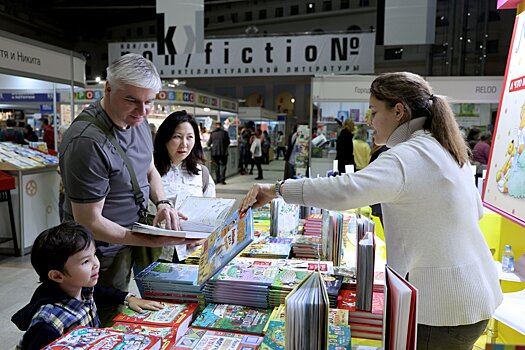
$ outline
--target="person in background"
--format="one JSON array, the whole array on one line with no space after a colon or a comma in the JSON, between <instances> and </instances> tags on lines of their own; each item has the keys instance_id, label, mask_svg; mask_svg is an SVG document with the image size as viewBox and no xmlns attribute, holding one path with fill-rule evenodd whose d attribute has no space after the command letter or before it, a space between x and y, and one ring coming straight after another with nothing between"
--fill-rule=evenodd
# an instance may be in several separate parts
<instances>
[{"instance_id":1,"label":"person in background","mask_svg":"<svg viewBox=\"0 0 525 350\"><path fill-rule=\"evenodd\" d=\"M145 117L152 111L154 100L162 85L159 74L152 62L137 54L125 54L108 66L103 98L84 109L67 130L60 146L59 158L61 174L65 189L64 220L74 220L87 227L92 231L97 241L97 255L100 261L99 284L126 290L130 281L131 267L150 258L139 255L144 247L157 247L185 243L184 239L162 236L146 235L130 231L133 224L143 218L146 211L148 198L155 204L157 211L153 224L164 222L166 229L180 229L178 214L164 192L160 175L154 165L151 132ZM106 308L99 308L99 314L103 325L109 324L119 310L111 305ZM109 130L125 153L131 164L129 169L125 164L123 158L116 150L101 127ZM131 180L130 171L135 173L140 193L135 193ZM90 117L95 121L82 120L81 116Z\"/></svg>"},{"instance_id":2,"label":"person in background","mask_svg":"<svg viewBox=\"0 0 525 350\"><path fill-rule=\"evenodd\" d=\"M336 158L338 161L338 171L340 175L346 172L345 165L355 165L354 157L353 134L355 127L354 123L349 117L343 121L341 130L338 136L336 144Z\"/></svg>"},{"instance_id":3,"label":"person in background","mask_svg":"<svg viewBox=\"0 0 525 350\"><path fill-rule=\"evenodd\" d=\"M27 143L32 142L36 142L38 141L38 137L34 131L31 125L27 124L24 129L24 139L25 139Z\"/></svg>"},{"instance_id":4,"label":"person in background","mask_svg":"<svg viewBox=\"0 0 525 350\"><path fill-rule=\"evenodd\" d=\"M479 140L481 133L481 131L477 128L474 127L469 129L466 140L467 140L468 145L470 148L470 150L474 150L473 149Z\"/></svg>"},{"instance_id":5,"label":"person in background","mask_svg":"<svg viewBox=\"0 0 525 350\"><path fill-rule=\"evenodd\" d=\"M264 130L262 134L261 142L262 150L262 163L265 164L269 164L270 154L271 143L271 139L269 134L267 130Z\"/></svg>"},{"instance_id":6,"label":"person in background","mask_svg":"<svg viewBox=\"0 0 525 350\"><path fill-rule=\"evenodd\" d=\"M228 148L230 144L230 139L227 131L221 127L221 122L217 121L215 124L215 129L211 132L210 137L207 143L208 147L211 147L211 155L213 160L215 164L216 183L226 184L226 171L228 160Z\"/></svg>"},{"instance_id":7,"label":"person in background","mask_svg":"<svg viewBox=\"0 0 525 350\"><path fill-rule=\"evenodd\" d=\"M479 140L476 144L473 149L473 161L478 162L482 165L487 165L489 160L491 145L492 138L492 134L488 132L481 134Z\"/></svg>"},{"instance_id":8,"label":"person in background","mask_svg":"<svg viewBox=\"0 0 525 350\"><path fill-rule=\"evenodd\" d=\"M42 118L42 122L43 132L42 140L47 144L47 148L50 150L55 150L55 136L53 127L51 126L48 118Z\"/></svg>"},{"instance_id":9,"label":"person in background","mask_svg":"<svg viewBox=\"0 0 525 350\"><path fill-rule=\"evenodd\" d=\"M247 129L244 125L239 129L238 138L238 143L237 141L239 151L238 168L239 174L241 175L245 175L246 171L246 166L245 162L246 154L246 150L249 138L250 137L246 138Z\"/></svg>"},{"instance_id":10,"label":"person in background","mask_svg":"<svg viewBox=\"0 0 525 350\"><path fill-rule=\"evenodd\" d=\"M257 166L258 176L254 179L259 180L263 179L262 160L262 144L261 140L263 136L262 135L261 129L257 128L255 131L255 135L251 144L250 151L252 155L253 161L251 167L250 174L253 174L253 168L255 164Z\"/></svg>"},{"instance_id":11,"label":"person in background","mask_svg":"<svg viewBox=\"0 0 525 350\"><path fill-rule=\"evenodd\" d=\"M152 141L154 142L156 135L157 132L157 128L155 124L151 123L149 123L149 125L151 133Z\"/></svg>"},{"instance_id":12,"label":"person in background","mask_svg":"<svg viewBox=\"0 0 525 350\"><path fill-rule=\"evenodd\" d=\"M391 148L359 172L335 177L290 179L273 184L254 184L241 204L240 209L242 213L250 207L257 208L280 195L288 203L337 210L356 208L375 203L382 204L387 253L387 264L418 289L417 349L471 349L486 327L495 310L503 300L497 272L492 255L477 223L484 213L478 191L474 184L469 163L469 150L460 132L453 113L445 98L434 94L427 81L415 74L402 72L381 74L371 84L369 101L372 112L371 124L375 143Z\"/></svg>"},{"instance_id":13,"label":"person in background","mask_svg":"<svg viewBox=\"0 0 525 350\"><path fill-rule=\"evenodd\" d=\"M16 121L13 119L8 119L6 122L6 127L0 130L0 142L10 141L11 142L19 144L25 144L24 137L24 133L20 131L16 128Z\"/></svg>"},{"instance_id":14,"label":"person in background","mask_svg":"<svg viewBox=\"0 0 525 350\"><path fill-rule=\"evenodd\" d=\"M67 222L40 233L34 242L31 253L31 264L38 275L41 283L34 293L29 303L12 316L12 321L20 330L25 331L19 346L23 350L38 350L78 326L101 327L96 305L113 304L127 305L134 311L141 312L145 309L154 310L159 310L163 307L162 303L138 298L132 294L115 289L97 286L100 264L95 254L95 244L92 233L85 227L74 222Z\"/></svg>"},{"instance_id":15,"label":"person in background","mask_svg":"<svg viewBox=\"0 0 525 350\"><path fill-rule=\"evenodd\" d=\"M207 143L210 137L210 134L207 128L206 127L201 125L200 128L200 136L201 140L203 143Z\"/></svg>"},{"instance_id":16,"label":"person in background","mask_svg":"<svg viewBox=\"0 0 525 350\"><path fill-rule=\"evenodd\" d=\"M277 161L282 153L282 158L286 158L286 140L283 132L279 130L277 134L277 138L276 143L277 146L276 151L276 159Z\"/></svg>"},{"instance_id":17,"label":"person in background","mask_svg":"<svg viewBox=\"0 0 525 350\"><path fill-rule=\"evenodd\" d=\"M370 161L370 157L371 149L367 141L367 135L368 137L366 125L360 125L357 131L354 136L353 141L354 155L355 165L356 171L360 170L364 168L368 165Z\"/></svg>"},{"instance_id":18,"label":"person in background","mask_svg":"<svg viewBox=\"0 0 525 350\"><path fill-rule=\"evenodd\" d=\"M298 125L296 124L293 128L292 132L288 135L287 148L285 157L285 161L284 178L285 179L291 178L295 176L295 155L296 153L294 149L298 134L297 135Z\"/></svg>"},{"instance_id":19,"label":"person in background","mask_svg":"<svg viewBox=\"0 0 525 350\"><path fill-rule=\"evenodd\" d=\"M199 129L196 120L184 111L177 111L168 116L159 127L154 144L154 164L161 177L164 190L167 197L175 201L177 211L184 200L187 196L208 197L216 197L216 191L215 184L205 164L204 154L200 139ZM160 258L161 260L179 262L173 246L164 246Z\"/></svg>"}]
</instances>

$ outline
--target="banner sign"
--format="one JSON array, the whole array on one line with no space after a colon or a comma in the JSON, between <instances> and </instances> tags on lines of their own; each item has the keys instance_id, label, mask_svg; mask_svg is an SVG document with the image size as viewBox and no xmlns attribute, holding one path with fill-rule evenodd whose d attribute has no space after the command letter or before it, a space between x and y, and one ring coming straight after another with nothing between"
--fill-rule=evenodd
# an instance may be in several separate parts
<instances>
[{"instance_id":1,"label":"banner sign","mask_svg":"<svg viewBox=\"0 0 525 350\"><path fill-rule=\"evenodd\" d=\"M153 61L163 78L179 77L195 78L200 77L239 76L274 76L297 75L334 74L369 74L374 72L374 61L375 33L349 34L239 38L227 38L204 40L204 53L173 55L157 55L156 42L124 42L108 44L108 53L110 62L127 53L137 53Z\"/></svg>"},{"instance_id":2,"label":"banner sign","mask_svg":"<svg viewBox=\"0 0 525 350\"><path fill-rule=\"evenodd\" d=\"M156 0L157 18L157 52L159 55L170 54L189 54L197 52L203 53L204 29L204 0Z\"/></svg>"},{"instance_id":3,"label":"banner sign","mask_svg":"<svg viewBox=\"0 0 525 350\"><path fill-rule=\"evenodd\" d=\"M75 83L85 84L85 60L77 57L73 57L73 66L72 68L71 55L58 52L42 47L33 45L9 38L0 36L0 72L5 72L8 74L41 79L58 82L64 82L68 83L72 80L71 73L73 67L73 77Z\"/></svg>"},{"instance_id":4,"label":"banner sign","mask_svg":"<svg viewBox=\"0 0 525 350\"><path fill-rule=\"evenodd\" d=\"M0 93L0 102L5 102L3 103L10 102L53 102L53 93ZM61 100L60 99L60 94L57 93L57 101Z\"/></svg>"}]
</instances>

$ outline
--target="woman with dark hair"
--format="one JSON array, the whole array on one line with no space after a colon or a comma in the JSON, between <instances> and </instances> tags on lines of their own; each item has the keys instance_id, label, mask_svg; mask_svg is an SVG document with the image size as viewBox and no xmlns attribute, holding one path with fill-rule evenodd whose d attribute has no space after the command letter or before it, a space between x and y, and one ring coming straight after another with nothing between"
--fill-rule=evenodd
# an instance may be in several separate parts
<instances>
[{"instance_id":1,"label":"woman with dark hair","mask_svg":"<svg viewBox=\"0 0 525 350\"><path fill-rule=\"evenodd\" d=\"M428 83L421 76L406 72L380 74L371 84L369 103L372 111L370 123L373 129L375 144L389 146L389 150L359 172L333 177L288 180L274 184L254 184L241 205L241 211L259 207L279 195L288 203L337 210L357 208L375 203L381 203L383 215L388 265L418 289L417 336L417 349L472 349L475 342L482 334L494 312L503 299L497 272L491 253L479 227L478 221L483 215L483 209L478 191L474 184L469 162L469 150L449 105L443 96L435 95Z\"/></svg>"},{"instance_id":2,"label":"woman with dark hair","mask_svg":"<svg viewBox=\"0 0 525 350\"><path fill-rule=\"evenodd\" d=\"M178 111L169 115L159 127L155 138L154 147L154 163L162 178L164 189L168 198L175 198L177 208L187 196L196 196L215 197L215 184L209 174L208 170L204 164L205 160L200 138L198 125L194 118L186 113L186 111Z\"/></svg>"},{"instance_id":3,"label":"woman with dark hair","mask_svg":"<svg viewBox=\"0 0 525 350\"><path fill-rule=\"evenodd\" d=\"M158 128L154 143L154 164L160 174L166 196L175 203L175 208L178 209L187 196L216 197L215 184L204 164L205 160L200 138L199 127L195 119L184 111L178 111L169 115ZM173 247L164 247L161 259L172 261Z\"/></svg>"}]
</instances>

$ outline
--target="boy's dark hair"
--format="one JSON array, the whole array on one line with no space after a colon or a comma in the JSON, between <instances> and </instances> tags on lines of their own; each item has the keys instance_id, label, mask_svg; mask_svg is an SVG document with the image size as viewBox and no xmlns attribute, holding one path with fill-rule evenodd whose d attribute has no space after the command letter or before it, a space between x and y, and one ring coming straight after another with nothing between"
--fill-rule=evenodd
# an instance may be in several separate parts
<instances>
[{"instance_id":1,"label":"boy's dark hair","mask_svg":"<svg viewBox=\"0 0 525 350\"><path fill-rule=\"evenodd\" d=\"M31 264L39 276L40 282L52 282L48 276L49 271L56 270L64 273L64 267L69 257L80 251L87 249L94 241L92 233L85 227L73 221L68 221L44 231L38 235L33 245L31 253Z\"/></svg>"}]
</instances>

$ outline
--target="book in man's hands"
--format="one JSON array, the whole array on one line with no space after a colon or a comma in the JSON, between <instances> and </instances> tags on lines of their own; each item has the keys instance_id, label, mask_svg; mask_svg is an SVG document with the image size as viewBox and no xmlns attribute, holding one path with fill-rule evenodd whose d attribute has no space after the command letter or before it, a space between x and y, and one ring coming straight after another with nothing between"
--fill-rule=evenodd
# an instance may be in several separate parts
<instances>
[{"instance_id":1,"label":"book in man's hands","mask_svg":"<svg viewBox=\"0 0 525 350\"><path fill-rule=\"evenodd\" d=\"M155 235L160 235L192 239L199 239L206 238L224 222L235 202L235 199L188 196L184 201L179 208L179 212L185 215L189 219L185 220L180 220L181 230L179 231L166 229L139 223L135 223L132 228L133 232Z\"/></svg>"},{"instance_id":2,"label":"book in man's hands","mask_svg":"<svg viewBox=\"0 0 525 350\"><path fill-rule=\"evenodd\" d=\"M172 289L176 286L180 289L184 286L194 286L191 288L184 288L184 290L201 290L205 283L252 242L254 238L253 225L253 214L251 208L242 217L237 210L216 229L212 232L202 245L202 250L198 268L192 265L154 262L135 277L144 284L144 282L157 282L156 285L162 284L168 286Z\"/></svg>"}]
</instances>

